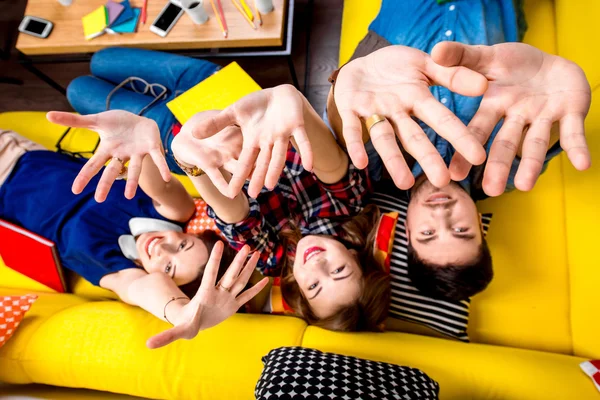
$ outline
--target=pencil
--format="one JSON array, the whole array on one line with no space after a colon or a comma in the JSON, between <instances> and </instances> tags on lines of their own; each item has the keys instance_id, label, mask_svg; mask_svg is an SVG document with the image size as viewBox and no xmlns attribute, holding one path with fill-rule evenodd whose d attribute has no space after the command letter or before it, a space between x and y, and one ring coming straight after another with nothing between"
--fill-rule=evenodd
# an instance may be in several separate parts
<instances>
[{"instance_id":1,"label":"pencil","mask_svg":"<svg viewBox=\"0 0 600 400\"><path fill-rule=\"evenodd\" d=\"M149 0L144 0L143 7L142 6L141 16L142 24L144 24L146 23L147 15L147 1Z\"/></svg>"},{"instance_id":2,"label":"pencil","mask_svg":"<svg viewBox=\"0 0 600 400\"><path fill-rule=\"evenodd\" d=\"M231 0L234 5L238 10L245 18L253 29L257 29L253 22L252 22L248 16L244 11L240 5L234 0Z\"/></svg>"},{"instance_id":3,"label":"pencil","mask_svg":"<svg viewBox=\"0 0 600 400\"><path fill-rule=\"evenodd\" d=\"M262 26L263 23L261 14L260 13L257 7L256 0L253 0L254 6L255 11L259 26Z\"/></svg>"},{"instance_id":4,"label":"pencil","mask_svg":"<svg viewBox=\"0 0 600 400\"><path fill-rule=\"evenodd\" d=\"M246 14L250 19L252 21L254 21L254 16L252 12L244 0L239 0L241 5L243 8Z\"/></svg>"},{"instance_id":5,"label":"pencil","mask_svg":"<svg viewBox=\"0 0 600 400\"><path fill-rule=\"evenodd\" d=\"M228 33L228 28L221 2L221 0L216 0L216 3L220 13L222 23L226 32Z\"/></svg>"},{"instance_id":6,"label":"pencil","mask_svg":"<svg viewBox=\"0 0 600 400\"><path fill-rule=\"evenodd\" d=\"M221 20L221 16L217 9L213 0L210 0L211 5L219 24L223 34L224 38L227 38L228 34L228 33L225 29Z\"/></svg>"}]
</instances>

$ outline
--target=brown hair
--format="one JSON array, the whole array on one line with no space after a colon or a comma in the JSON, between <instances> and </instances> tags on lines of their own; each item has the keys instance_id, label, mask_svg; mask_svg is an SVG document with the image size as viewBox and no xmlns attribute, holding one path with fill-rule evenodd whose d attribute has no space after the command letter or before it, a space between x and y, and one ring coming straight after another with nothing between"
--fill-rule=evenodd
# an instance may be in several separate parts
<instances>
[{"instance_id":1,"label":"brown hair","mask_svg":"<svg viewBox=\"0 0 600 400\"><path fill-rule=\"evenodd\" d=\"M235 257L236 251L225 242L223 253L219 266L217 277L217 282L223 276ZM205 245L210 255L214 246L218 241L222 241L222 239L215 231L207 230L197 235L197 236ZM182 292L191 299L197 292L201 284L204 268L198 274L197 278L191 282L190 282L179 287Z\"/></svg>"},{"instance_id":2,"label":"brown hair","mask_svg":"<svg viewBox=\"0 0 600 400\"><path fill-rule=\"evenodd\" d=\"M342 224L343 234L339 237L335 238L353 252L363 272L362 285L362 293L354 304L342 308L331 317L320 319L315 315L293 276L293 263L290 258L286 257L283 262L281 287L283 296L288 305L293 309L298 316L306 320L309 324L319 326L326 329L341 331L381 331L388 312L390 300L390 278L374 256L374 245L380 213L378 207L374 205L368 205L358 215ZM295 226L281 234L285 248L295 247L300 238L300 232Z\"/></svg>"},{"instance_id":3,"label":"brown hair","mask_svg":"<svg viewBox=\"0 0 600 400\"><path fill-rule=\"evenodd\" d=\"M431 297L446 300L458 301L465 300L484 290L489 284L493 278L492 258L485 237L482 242L474 259L462 264L451 263L440 265L427 262L421 258L409 242L408 251L408 275L415 287L424 294Z\"/></svg>"}]
</instances>

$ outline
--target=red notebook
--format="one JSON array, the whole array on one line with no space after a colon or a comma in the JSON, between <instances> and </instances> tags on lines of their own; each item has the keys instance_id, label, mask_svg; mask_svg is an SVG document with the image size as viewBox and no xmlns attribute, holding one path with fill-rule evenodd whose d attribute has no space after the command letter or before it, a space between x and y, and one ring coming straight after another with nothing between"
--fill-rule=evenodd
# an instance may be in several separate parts
<instances>
[{"instance_id":1,"label":"red notebook","mask_svg":"<svg viewBox=\"0 0 600 400\"><path fill-rule=\"evenodd\" d=\"M66 292L66 287L56 247L54 243L44 238L25 229L0 219L0 254L6 266L48 287L61 293Z\"/></svg>"}]
</instances>

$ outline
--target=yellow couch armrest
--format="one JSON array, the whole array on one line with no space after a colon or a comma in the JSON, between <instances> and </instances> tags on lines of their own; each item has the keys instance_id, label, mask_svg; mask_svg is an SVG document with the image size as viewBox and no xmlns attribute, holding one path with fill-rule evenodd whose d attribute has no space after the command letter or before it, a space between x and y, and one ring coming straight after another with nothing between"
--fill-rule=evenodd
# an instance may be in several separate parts
<instances>
[{"instance_id":1,"label":"yellow couch armrest","mask_svg":"<svg viewBox=\"0 0 600 400\"><path fill-rule=\"evenodd\" d=\"M577 63L582 67L586 74L592 88L597 88L600 84L600 41L598 41L598 19L600 15L600 1L596 0L555 0L555 14L557 29L557 49L559 55Z\"/></svg>"}]
</instances>

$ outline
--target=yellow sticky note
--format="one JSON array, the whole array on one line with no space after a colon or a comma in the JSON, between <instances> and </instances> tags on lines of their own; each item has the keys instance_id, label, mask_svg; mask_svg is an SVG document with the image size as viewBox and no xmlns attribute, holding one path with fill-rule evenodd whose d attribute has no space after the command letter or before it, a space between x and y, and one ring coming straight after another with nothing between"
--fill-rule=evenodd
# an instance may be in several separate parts
<instances>
[{"instance_id":1,"label":"yellow sticky note","mask_svg":"<svg viewBox=\"0 0 600 400\"><path fill-rule=\"evenodd\" d=\"M234 61L222 69L166 104L168 107L182 125L195 114L199 112L211 110L221 110L232 104L243 97L253 92L261 90L261 87Z\"/></svg>"}]
</instances>

